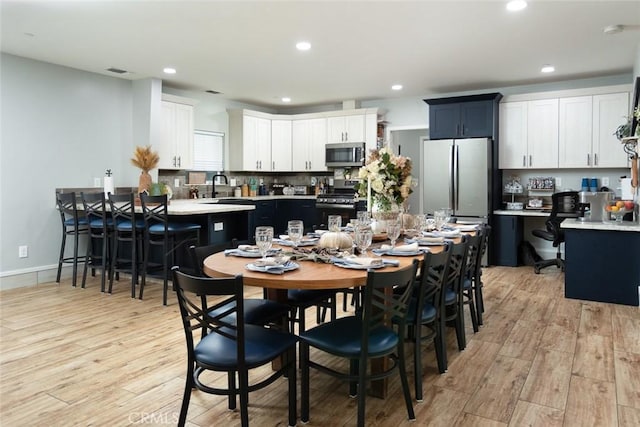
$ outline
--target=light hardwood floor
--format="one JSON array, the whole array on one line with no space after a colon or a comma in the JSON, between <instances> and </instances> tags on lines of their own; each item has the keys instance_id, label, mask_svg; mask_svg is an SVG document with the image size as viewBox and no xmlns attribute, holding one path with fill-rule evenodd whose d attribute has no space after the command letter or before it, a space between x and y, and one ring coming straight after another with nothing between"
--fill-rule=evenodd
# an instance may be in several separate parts
<instances>
[{"instance_id":1,"label":"light hardwood floor","mask_svg":"<svg viewBox=\"0 0 640 427\"><path fill-rule=\"evenodd\" d=\"M552 267L535 276L530 267L508 268L485 268L485 325L474 335L467 318L467 349L458 353L453 329L448 331L449 367L447 374L438 375L432 345L424 346L424 403L415 403L416 423L408 423L397 379L391 379L389 399L367 398L367 426L640 426L640 308L567 299L563 298L563 276ZM115 286L113 295L99 294L99 280L91 279L86 289L72 288L69 282L0 292L0 424L4 426L50 425L69 426L175 425L183 394L186 355L184 337L174 294L168 307L161 306L161 285L150 283L143 301L130 299L125 279ZM347 386L312 370L310 426L355 426L356 401L347 397ZM286 384L283 380L250 395L250 419L253 426L286 426ZM226 398L193 391L187 425L196 426L239 425L238 413L226 409ZM315 310L307 310L307 325L315 323ZM408 369L413 373L413 364L408 357ZM260 293L255 289L246 289L250 293Z\"/></svg>"}]
</instances>

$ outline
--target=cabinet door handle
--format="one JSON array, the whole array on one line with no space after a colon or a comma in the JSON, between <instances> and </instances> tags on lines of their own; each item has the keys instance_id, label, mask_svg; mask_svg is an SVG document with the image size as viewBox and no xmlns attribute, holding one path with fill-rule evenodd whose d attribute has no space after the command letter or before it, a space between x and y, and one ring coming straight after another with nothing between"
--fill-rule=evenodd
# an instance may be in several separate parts
<instances>
[{"instance_id":1,"label":"cabinet door handle","mask_svg":"<svg viewBox=\"0 0 640 427\"><path fill-rule=\"evenodd\" d=\"M532 155L529 155L529 165L531 168L532 164Z\"/></svg>"},{"instance_id":2,"label":"cabinet door handle","mask_svg":"<svg viewBox=\"0 0 640 427\"><path fill-rule=\"evenodd\" d=\"M259 161L256 161L256 170L260 169L259 168Z\"/></svg>"},{"instance_id":3,"label":"cabinet door handle","mask_svg":"<svg viewBox=\"0 0 640 427\"><path fill-rule=\"evenodd\" d=\"M181 167L181 156L178 156L178 167Z\"/></svg>"},{"instance_id":4,"label":"cabinet door handle","mask_svg":"<svg viewBox=\"0 0 640 427\"><path fill-rule=\"evenodd\" d=\"M309 170L311 170L312 162L310 161L308 161L308 163L309 167L308 165Z\"/></svg>"},{"instance_id":5,"label":"cabinet door handle","mask_svg":"<svg viewBox=\"0 0 640 427\"><path fill-rule=\"evenodd\" d=\"M463 124L461 127L462 131L462 135L464 136L466 132L466 128Z\"/></svg>"},{"instance_id":6,"label":"cabinet door handle","mask_svg":"<svg viewBox=\"0 0 640 427\"><path fill-rule=\"evenodd\" d=\"M458 123L456 126L456 135L459 135L460 133L460 126Z\"/></svg>"},{"instance_id":7,"label":"cabinet door handle","mask_svg":"<svg viewBox=\"0 0 640 427\"><path fill-rule=\"evenodd\" d=\"M591 166L590 155L591 154L587 154L587 166Z\"/></svg>"},{"instance_id":8,"label":"cabinet door handle","mask_svg":"<svg viewBox=\"0 0 640 427\"><path fill-rule=\"evenodd\" d=\"M522 166L525 167L526 167L526 155L523 155L523 162Z\"/></svg>"},{"instance_id":9,"label":"cabinet door handle","mask_svg":"<svg viewBox=\"0 0 640 427\"><path fill-rule=\"evenodd\" d=\"M598 162L597 153L594 153L594 166L598 166Z\"/></svg>"},{"instance_id":10,"label":"cabinet door handle","mask_svg":"<svg viewBox=\"0 0 640 427\"><path fill-rule=\"evenodd\" d=\"M275 170L275 161L272 161L272 170Z\"/></svg>"}]
</instances>

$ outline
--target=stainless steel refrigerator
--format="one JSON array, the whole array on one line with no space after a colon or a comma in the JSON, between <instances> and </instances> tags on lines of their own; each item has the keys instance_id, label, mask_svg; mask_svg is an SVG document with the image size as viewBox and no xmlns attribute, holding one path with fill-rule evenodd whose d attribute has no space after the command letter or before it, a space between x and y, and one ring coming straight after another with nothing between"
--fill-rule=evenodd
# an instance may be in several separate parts
<instances>
[{"instance_id":1,"label":"stainless steel refrigerator","mask_svg":"<svg viewBox=\"0 0 640 427\"><path fill-rule=\"evenodd\" d=\"M473 222L487 222L491 210L492 148L491 140L486 138L476 138L472 139L438 140L428 140L424 142L421 184L423 195L423 209L425 213L433 215L434 210L441 208L450 208L459 220L467 220Z\"/></svg>"}]
</instances>

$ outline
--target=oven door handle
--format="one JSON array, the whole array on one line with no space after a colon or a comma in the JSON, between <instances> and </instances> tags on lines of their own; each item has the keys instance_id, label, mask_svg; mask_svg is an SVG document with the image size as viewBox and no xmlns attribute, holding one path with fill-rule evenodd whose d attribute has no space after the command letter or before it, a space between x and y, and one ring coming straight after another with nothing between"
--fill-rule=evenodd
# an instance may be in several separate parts
<instances>
[{"instance_id":1,"label":"oven door handle","mask_svg":"<svg viewBox=\"0 0 640 427\"><path fill-rule=\"evenodd\" d=\"M355 210L355 206L352 204L329 204L317 203L315 208L332 209L340 209L351 210Z\"/></svg>"}]
</instances>

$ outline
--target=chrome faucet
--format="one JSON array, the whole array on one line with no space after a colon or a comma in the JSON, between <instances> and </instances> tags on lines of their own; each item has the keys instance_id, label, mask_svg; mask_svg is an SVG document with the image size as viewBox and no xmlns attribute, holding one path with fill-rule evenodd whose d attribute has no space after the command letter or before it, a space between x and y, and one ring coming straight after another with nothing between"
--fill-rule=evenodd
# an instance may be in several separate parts
<instances>
[{"instance_id":1,"label":"chrome faucet","mask_svg":"<svg viewBox=\"0 0 640 427\"><path fill-rule=\"evenodd\" d=\"M217 174L213 176L212 181L212 198L216 198L217 191L216 193L215 186L216 178L219 177L224 178L224 182L227 186L228 185L228 181L227 177L223 174Z\"/></svg>"}]
</instances>

